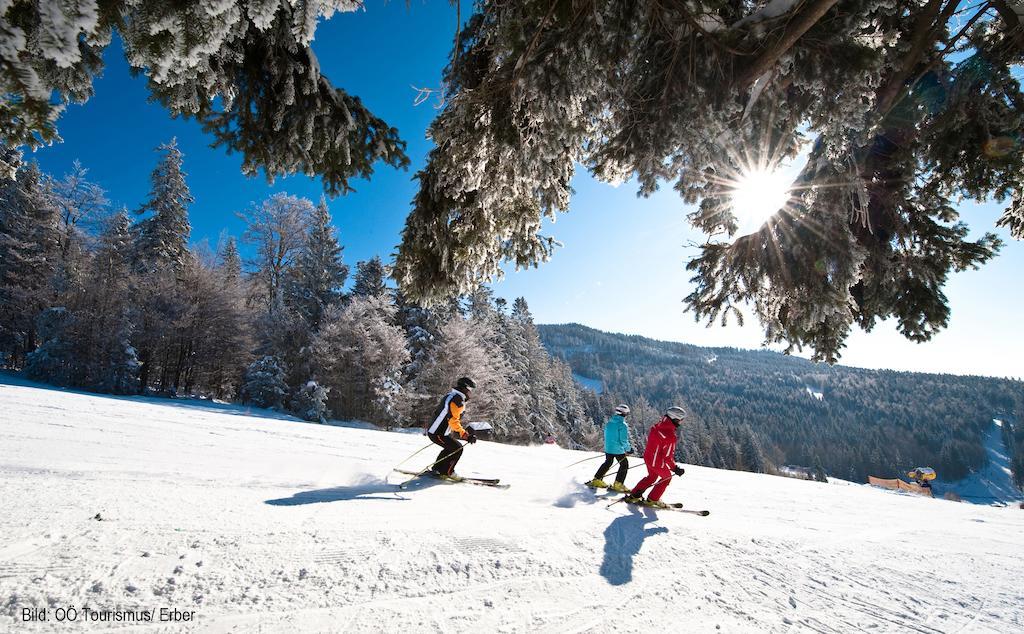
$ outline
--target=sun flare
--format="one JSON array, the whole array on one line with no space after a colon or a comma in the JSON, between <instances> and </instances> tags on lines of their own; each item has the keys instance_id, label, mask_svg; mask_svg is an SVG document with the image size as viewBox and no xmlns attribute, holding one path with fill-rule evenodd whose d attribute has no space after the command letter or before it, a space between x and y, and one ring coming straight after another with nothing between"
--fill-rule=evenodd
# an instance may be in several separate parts
<instances>
[{"instance_id":1,"label":"sun flare","mask_svg":"<svg viewBox=\"0 0 1024 634\"><path fill-rule=\"evenodd\" d=\"M740 236L757 230L773 215L789 202L792 177L780 170L755 169L746 172L739 178L733 187L731 192L733 210L738 222Z\"/></svg>"}]
</instances>

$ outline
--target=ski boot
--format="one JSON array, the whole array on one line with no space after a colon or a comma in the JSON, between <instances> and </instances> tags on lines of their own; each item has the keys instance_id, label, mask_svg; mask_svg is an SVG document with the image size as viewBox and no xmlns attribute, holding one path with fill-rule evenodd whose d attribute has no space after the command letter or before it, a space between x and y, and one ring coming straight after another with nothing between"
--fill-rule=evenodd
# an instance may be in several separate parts
<instances>
[{"instance_id":1,"label":"ski boot","mask_svg":"<svg viewBox=\"0 0 1024 634\"><path fill-rule=\"evenodd\" d=\"M609 492L610 491L621 493L626 493L630 491L630 489L626 487L620 482L615 481L612 485L608 487Z\"/></svg>"},{"instance_id":2,"label":"ski boot","mask_svg":"<svg viewBox=\"0 0 1024 634\"><path fill-rule=\"evenodd\" d=\"M644 505L656 509L665 509L669 508L669 505L659 500L652 500L648 499L644 501Z\"/></svg>"},{"instance_id":3,"label":"ski boot","mask_svg":"<svg viewBox=\"0 0 1024 634\"><path fill-rule=\"evenodd\" d=\"M643 504L644 499L641 495L637 495L627 494L622 501L627 503L636 505Z\"/></svg>"},{"instance_id":4,"label":"ski boot","mask_svg":"<svg viewBox=\"0 0 1024 634\"><path fill-rule=\"evenodd\" d=\"M585 485L591 488L608 488L608 484L603 481L603 480L595 478L590 481L586 482Z\"/></svg>"}]
</instances>

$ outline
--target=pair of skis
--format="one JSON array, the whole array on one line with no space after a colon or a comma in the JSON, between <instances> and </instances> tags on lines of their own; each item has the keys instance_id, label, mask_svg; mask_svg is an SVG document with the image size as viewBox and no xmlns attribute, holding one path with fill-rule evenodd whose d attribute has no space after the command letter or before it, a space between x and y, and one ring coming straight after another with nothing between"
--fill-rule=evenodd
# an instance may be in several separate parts
<instances>
[{"instance_id":1,"label":"pair of skis","mask_svg":"<svg viewBox=\"0 0 1024 634\"><path fill-rule=\"evenodd\" d=\"M660 507L642 503L634 503L628 502L623 499L612 503L609 507L620 501L630 505L645 508L650 508L659 511L671 511L691 514L699 516L706 516L710 515L710 511L706 510L700 510L684 509L682 503L667 503L668 507Z\"/></svg>"},{"instance_id":2,"label":"pair of skis","mask_svg":"<svg viewBox=\"0 0 1024 634\"><path fill-rule=\"evenodd\" d=\"M416 477L429 477L453 484L470 484L480 486L486 486L501 489L508 489L510 485L506 484L501 484L499 479L495 478L484 478L457 476L451 477L444 477L436 475L430 472L415 472L395 468L394 472Z\"/></svg>"},{"instance_id":3,"label":"pair of skis","mask_svg":"<svg viewBox=\"0 0 1024 634\"><path fill-rule=\"evenodd\" d=\"M498 478L483 478L456 476L452 477L442 477L429 472L423 473L404 470L395 468L394 472L416 477L429 477L453 484L470 484L478 486L486 486L501 489L508 489L510 485L506 484L501 484ZM617 503L622 502L633 506L685 513L701 516L709 516L711 511L684 509L682 503L668 503L667 507L657 507L649 504L628 502L623 497L608 505L609 508ZM597 487L591 487L596 492Z\"/></svg>"},{"instance_id":4,"label":"pair of skis","mask_svg":"<svg viewBox=\"0 0 1024 634\"><path fill-rule=\"evenodd\" d=\"M635 503L627 501L624 496L607 505L608 508L621 502L634 506L647 508L651 508L655 510L662 510L680 512L702 516L706 516L710 515L710 511L706 510L698 510L684 509L682 503L667 503L667 507L660 507L645 503ZM596 487L588 484L588 486L596 492L604 487ZM612 493L618 494L623 492L612 491L608 491Z\"/></svg>"}]
</instances>

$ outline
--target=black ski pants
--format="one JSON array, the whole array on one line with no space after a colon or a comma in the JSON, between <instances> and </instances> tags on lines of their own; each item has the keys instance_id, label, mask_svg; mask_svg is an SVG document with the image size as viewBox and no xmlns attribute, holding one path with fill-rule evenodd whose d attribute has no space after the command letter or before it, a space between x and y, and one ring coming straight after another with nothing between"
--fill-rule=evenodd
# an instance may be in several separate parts
<instances>
[{"instance_id":1,"label":"black ski pants","mask_svg":"<svg viewBox=\"0 0 1024 634\"><path fill-rule=\"evenodd\" d=\"M595 474L595 479L602 479L609 470L612 465L614 460L618 460L618 469L615 480L620 483L624 483L628 469L628 461L625 454L607 454L604 461Z\"/></svg>"},{"instance_id":2,"label":"black ski pants","mask_svg":"<svg viewBox=\"0 0 1024 634\"><path fill-rule=\"evenodd\" d=\"M450 435L438 434L428 434L428 438L434 443L442 447L442 451L438 454L437 463L431 468L442 474L451 475L454 471L455 467L462 455L463 445Z\"/></svg>"}]
</instances>

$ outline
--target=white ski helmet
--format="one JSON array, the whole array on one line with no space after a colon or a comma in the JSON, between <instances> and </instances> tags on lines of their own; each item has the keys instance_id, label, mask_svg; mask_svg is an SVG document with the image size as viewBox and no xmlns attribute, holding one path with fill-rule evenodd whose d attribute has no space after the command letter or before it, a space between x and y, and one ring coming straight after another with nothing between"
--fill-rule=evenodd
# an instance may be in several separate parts
<instances>
[{"instance_id":1,"label":"white ski helmet","mask_svg":"<svg viewBox=\"0 0 1024 634\"><path fill-rule=\"evenodd\" d=\"M630 414L630 408L625 404L620 404L615 408L614 412L619 415L626 416Z\"/></svg>"},{"instance_id":2,"label":"white ski helmet","mask_svg":"<svg viewBox=\"0 0 1024 634\"><path fill-rule=\"evenodd\" d=\"M682 421L685 417L685 412L682 407L677 406L673 406L666 411L666 416L672 420L677 422Z\"/></svg>"}]
</instances>

